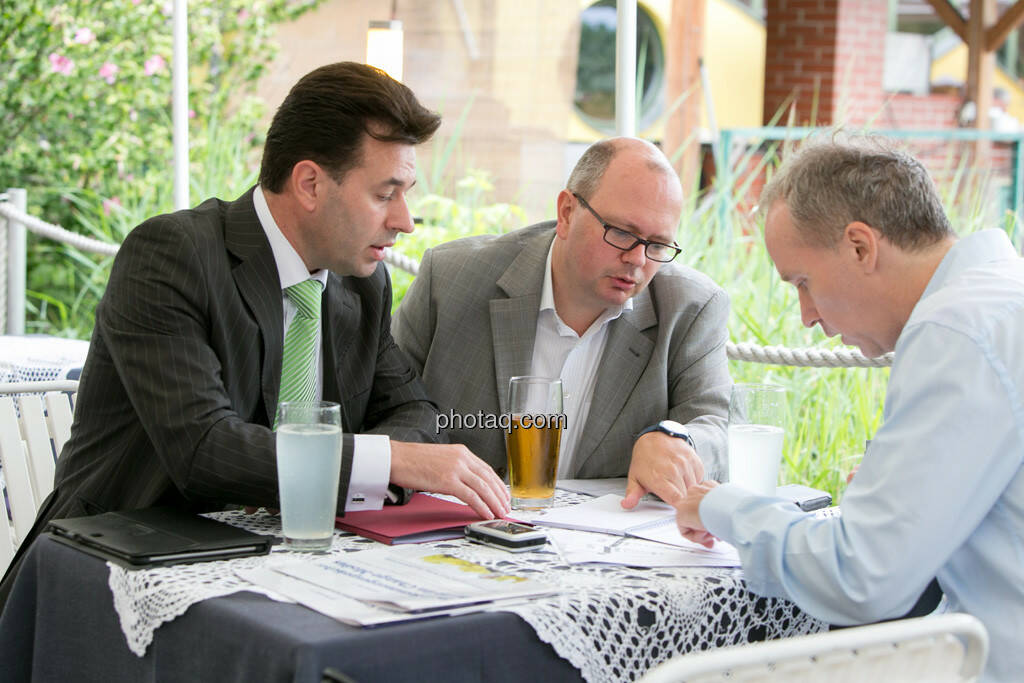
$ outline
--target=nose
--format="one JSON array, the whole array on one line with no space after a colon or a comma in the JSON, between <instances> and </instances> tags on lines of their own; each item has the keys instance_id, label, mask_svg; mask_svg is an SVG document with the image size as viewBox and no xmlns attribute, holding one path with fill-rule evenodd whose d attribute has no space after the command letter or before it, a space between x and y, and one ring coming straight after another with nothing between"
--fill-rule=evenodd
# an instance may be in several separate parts
<instances>
[{"instance_id":1,"label":"nose","mask_svg":"<svg viewBox=\"0 0 1024 683\"><path fill-rule=\"evenodd\" d=\"M647 259L644 244L638 244L632 248L622 252L622 257L623 261L637 267L643 267L646 263Z\"/></svg>"},{"instance_id":2,"label":"nose","mask_svg":"<svg viewBox=\"0 0 1024 683\"><path fill-rule=\"evenodd\" d=\"M405 233L412 233L414 229L414 224L409 207L404 197L391 202L389 212L387 218L387 228Z\"/></svg>"},{"instance_id":3,"label":"nose","mask_svg":"<svg viewBox=\"0 0 1024 683\"><path fill-rule=\"evenodd\" d=\"M798 290L802 322L806 327L811 328L816 324L820 323L820 317L809 295L803 288Z\"/></svg>"}]
</instances>

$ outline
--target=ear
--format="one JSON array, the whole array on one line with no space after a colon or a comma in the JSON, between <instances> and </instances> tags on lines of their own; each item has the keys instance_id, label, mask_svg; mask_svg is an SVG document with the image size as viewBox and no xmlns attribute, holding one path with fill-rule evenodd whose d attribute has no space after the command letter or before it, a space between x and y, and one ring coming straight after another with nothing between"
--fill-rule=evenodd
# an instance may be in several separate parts
<instances>
[{"instance_id":1,"label":"ear","mask_svg":"<svg viewBox=\"0 0 1024 683\"><path fill-rule=\"evenodd\" d=\"M327 176L321 167L311 160L302 160L293 166L289 182L290 187L296 200L307 212L314 212L323 198L324 189L323 182Z\"/></svg>"},{"instance_id":2,"label":"ear","mask_svg":"<svg viewBox=\"0 0 1024 683\"><path fill-rule=\"evenodd\" d=\"M561 239L566 239L568 236L570 220L577 205L577 201L568 190L562 190L558 195L556 201L556 215L557 221L556 230L557 236Z\"/></svg>"},{"instance_id":3,"label":"ear","mask_svg":"<svg viewBox=\"0 0 1024 683\"><path fill-rule=\"evenodd\" d=\"M866 273L872 273L878 268L879 250L881 246L881 235L879 231L860 221L849 223L844 230L841 246L849 251L862 271Z\"/></svg>"}]
</instances>

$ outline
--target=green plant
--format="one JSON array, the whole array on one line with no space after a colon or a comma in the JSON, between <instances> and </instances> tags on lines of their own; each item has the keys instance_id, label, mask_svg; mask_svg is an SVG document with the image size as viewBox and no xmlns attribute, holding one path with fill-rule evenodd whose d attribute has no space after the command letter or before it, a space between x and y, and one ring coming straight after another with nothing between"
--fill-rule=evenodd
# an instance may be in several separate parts
<instances>
[{"instance_id":1,"label":"green plant","mask_svg":"<svg viewBox=\"0 0 1024 683\"><path fill-rule=\"evenodd\" d=\"M0 137L6 144L0 159L0 190L16 186L28 189L29 212L73 230L98 231L117 239L106 227L111 211L127 203L148 204L153 214L173 208L167 187L172 154L171 114L172 4L161 0L111 0L52 2L27 0L0 4ZM228 159L211 159L211 150L227 151L227 144L211 138L228 126L239 135L235 143L252 150L259 146L251 130L262 114L261 105L252 95L256 81L274 56L273 27L316 6L323 0L191 0L189 4L189 96L193 175L212 179L213 185L193 187L201 193L246 174L246 164L229 172L225 165L246 154L231 149ZM103 270L103 265L68 248L30 238L29 258L32 328L39 331L70 326L87 335L88 321L78 324L79 312L90 309L86 297L76 305L81 286ZM217 162L216 175L200 166L210 160ZM104 208L102 215L91 211L96 205Z\"/></svg>"}]
</instances>

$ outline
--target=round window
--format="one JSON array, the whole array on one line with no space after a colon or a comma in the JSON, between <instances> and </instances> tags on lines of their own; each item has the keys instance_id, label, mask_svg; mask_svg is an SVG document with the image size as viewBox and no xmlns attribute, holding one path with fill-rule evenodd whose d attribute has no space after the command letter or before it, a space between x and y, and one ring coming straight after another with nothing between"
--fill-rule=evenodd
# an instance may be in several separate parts
<instances>
[{"instance_id":1,"label":"round window","mask_svg":"<svg viewBox=\"0 0 1024 683\"><path fill-rule=\"evenodd\" d=\"M574 104L579 114L587 123L603 132L610 133L615 130L615 86L616 10L614 0L602 0L586 8L582 14ZM663 43L653 19L645 7L637 6L637 95L638 99L637 122L640 129L650 126L664 109L664 75L665 59Z\"/></svg>"}]
</instances>

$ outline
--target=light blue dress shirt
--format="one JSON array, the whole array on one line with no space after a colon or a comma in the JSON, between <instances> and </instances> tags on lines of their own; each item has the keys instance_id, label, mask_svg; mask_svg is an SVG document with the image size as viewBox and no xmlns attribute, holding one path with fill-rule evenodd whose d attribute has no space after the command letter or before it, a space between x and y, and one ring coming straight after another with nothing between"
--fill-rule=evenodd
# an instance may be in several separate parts
<instances>
[{"instance_id":1,"label":"light blue dress shirt","mask_svg":"<svg viewBox=\"0 0 1024 683\"><path fill-rule=\"evenodd\" d=\"M816 520L779 499L754 495L727 483L711 491L700 504L700 515L708 531L738 547L749 589L761 595L787 597L815 617L837 624L863 623L901 616L911 608L932 577L937 577L952 610L970 613L984 622L990 636L990 655L983 681L1024 681L1024 385L1024 264L1003 232L989 229L959 240L942 260L898 339L884 409L884 419L841 503L842 517Z\"/></svg>"}]
</instances>

